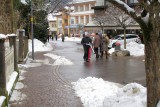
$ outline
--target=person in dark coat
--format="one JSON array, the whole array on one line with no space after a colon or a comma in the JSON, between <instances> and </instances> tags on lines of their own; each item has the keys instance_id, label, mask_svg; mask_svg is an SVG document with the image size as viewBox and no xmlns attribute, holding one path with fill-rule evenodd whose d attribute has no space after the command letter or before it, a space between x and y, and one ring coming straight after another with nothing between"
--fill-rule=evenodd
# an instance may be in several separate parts
<instances>
[{"instance_id":1,"label":"person in dark coat","mask_svg":"<svg viewBox=\"0 0 160 107\"><path fill-rule=\"evenodd\" d=\"M88 54L90 46L87 44L91 44L92 42L91 38L89 37L89 33L87 32L85 32L85 36L82 38L81 43L83 45L84 51L84 56L83 57L84 61L88 61L87 62L89 61L88 56Z\"/></svg>"},{"instance_id":2,"label":"person in dark coat","mask_svg":"<svg viewBox=\"0 0 160 107\"><path fill-rule=\"evenodd\" d=\"M64 34L61 35L62 41L63 43L65 39L65 38Z\"/></svg>"},{"instance_id":3,"label":"person in dark coat","mask_svg":"<svg viewBox=\"0 0 160 107\"><path fill-rule=\"evenodd\" d=\"M58 36L59 35L55 34L56 42L58 37Z\"/></svg>"}]
</instances>

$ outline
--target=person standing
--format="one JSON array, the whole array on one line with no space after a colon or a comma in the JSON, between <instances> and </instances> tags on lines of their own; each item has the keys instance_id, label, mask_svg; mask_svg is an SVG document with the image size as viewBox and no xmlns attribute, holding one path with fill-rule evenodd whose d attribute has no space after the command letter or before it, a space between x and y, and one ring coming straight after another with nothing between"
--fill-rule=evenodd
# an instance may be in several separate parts
<instances>
[{"instance_id":1,"label":"person standing","mask_svg":"<svg viewBox=\"0 0 160 107\"><path fill-rule=\"evenodd\" d=\"M94 47L94 51L96 55L96 59L98 59L99 58L98 49L100 46L100 36L99 38L98 33L96 33L94 38L93 45Z\"/></svg>"},{"instance_id":2,"label":"person standing","mask_svg":"<svg viewBox=\"0 0 160 107\"><path fill-rule=\"evenodd\" d=\"M54 33L52 33L52 42L54 39Z\"/></svg>"},{"instance_id":3,"label":"person standing","mask_svg":"<svg viewBox=\"0 0 160 107\"><path fill-rule=\"evenodd\" d=\"M105 51L106 59L108 58L108 48L109 42L109 38L105 33L102 38L102 43L103 41L102 46L102 51L101 56L102 54L101 58L102 56L103 58L103 54Z\"/></svg>"},{"instance_id":4,"label":"person standing","mask_svg":"<svg viewBox=\"0 0 160 107\"><path fill-rule=\"evenodd\" d=\"M65 38L64 34L63 33L61 36L62 40L63 43Z\"/></svg>"},{"instance_id":5,"label":"person standing","mask_svg":"<svg viewBox=\"0 0 160 107\"><path fill-rule=\"evenodd\" d=\"M101 33L98 33L98 35L100 38L100 49L101 59L103 56L103 38Z\"/></svg>"},{"instance_id":6,"label":"person standing","mask_svg":"<svg viewBox=\"0 0 160 107\"><path fill-rule=\"evenodd\" d=\"M59 35L55 34L56 42L58 37L58 36Z\"/></svg>"},{"instance_id":7,"label":"person standing","mask_svg":"<svg viewBox=\"0 0 160 107\"><path fill-rule=\"evenodd\" d=\"M89 50L90 46L87 44L91 44L92 42L91 38L89 37L89 33L87 32L85 32L85 34L81 41L82 46L83 44L84 52L84 56L83 57L84 61L89 62L88 55Z\"/></svg>"},{"instance_id":8,"label":"person standing","mask_svg":"<svg viewBox=\"0 0 160 107\"><path fill-rule=\"evenodd\" d=\"M48 33L47 38L47 39L49 43L50 36Z\"/></svg>"}]
</instances>

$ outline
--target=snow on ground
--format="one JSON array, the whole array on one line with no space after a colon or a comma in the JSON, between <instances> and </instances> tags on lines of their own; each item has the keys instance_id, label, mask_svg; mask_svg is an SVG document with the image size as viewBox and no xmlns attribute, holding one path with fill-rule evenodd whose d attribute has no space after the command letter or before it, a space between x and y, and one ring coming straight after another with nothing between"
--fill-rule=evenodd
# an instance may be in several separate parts
<instances>
[{"instance_id":1,"label":"snow on ground","mask_svg":"<svg viewBox=\"0 0 160 107\"><path fill-rule=\"evenodd\" d=\"M65 37L65 40L63 41L77 41L75 42L80 41L81 41L82 38L78 37ZM57 39L61 41L62 40L61 37Z\"/></svg>"},{"instance_id":2,"label":"snow on ground","mask_svg":"<svg viewBox=\"0 0 160 107\"><path fill-rule=\"evenodd\" d=\"M24 64L18 64L19 69L20 68L24 68L37 67L42 65L42 63L37 63L37 60L33 60L30 58L28 58L27 62ZM33 61L34 61L34 62L33 63Z\"/></svg>"},{"instance_id":3,"label":"snow on ground","mask_svg":"<svg viewBox=\"0 0 160 107\"><path fill-rule=\"evenodd\" d=\"M6 98L5 96L0 96L0 107L1 107L3 103Z\"/></svg>"},{"instance_id":4,"label":"snow on ground","mask_svg":"<svg viewBox=\"0 0 160 107\"><path fill-rule=\"evenodd\" d=\"M81 41L82 38L76 37L72 37L68 38L70 37L65 37L65 41Z\"/></svg>"},{"instance_id":5,"label":"snow on ground","mask_svg":"<svg viewBox=\"0 0 160 107\"><path fill-rule=\"evenodd\" d=\"M11 74L9 82L7 82L6 91L7 89L8 95L11 93L11 90L16 79L18 75L19 74L15 71Z\"/></svg>"},{"instance_id":6,"label":"snow on ground","mask_svg":"<svg viewBox=\"0 0 160 107\"><path fill-rule=\"evenodd\" d=\"M52 50L52 46L48 43L45 44L38 40L39 39L34 39L34 52L43 51L51 51ZM32 52L32 41L33 40L29 39L29 52Z\"/></svg>"},{"instance_id":7,"label":"snow on ground","mask_svg":"<svg viewBox=\"0 0 160 107\"><path fill-rule=\"evenodd\" d=\"M127 44L126 45L126 50L130 51L130 55L133 56L143 56L144 54L144 44L139 44L135 42L131 42ZM115 51L114 48L111 48L109 51L110 55L111 54ZM121 45L121 49L124 50L124 45Z\"/></svg>"},{"instance_id":8,"label":"snow on ground","mask_svg":"<svg viewBox=\"0 0 160 107\"><path fill-rule=\"evenodd\" d=\"M44 55L49 57L53 59L54 60L56 61L52 64L55 65L73 65L73 62L72 62L64 57L65 56L61 56L55 55L51 53L46 53L48 54L44 54Z\"/></svg>"},{"instance_id":9,"label":"snow on ground","mask_svg":"<svg viewBox=\"0 0 160 107\"><path fill-rule=\"evenodd\" d=\"M120 86L116 84L111 82L104 81L104 80L100 78L100 79L93 77L88 77L84 79L80 79L76 82L72 82L73 88L76 92L77 96L79 96L84 106L85 107L146 107L146 88L139 84L135 83L131 83L126 85L122 87L118 87Z\"/></svg>"},{"instance_id":10,"label":"snow on ground","mask_svg":"<svg viewBox=\"0 0 160 107\"><path fill-rule=\"evenodd\" d=\"M27 96L18 90L14 90L10 99L10 102L15 102L13 101L22 102Z\"/></svg>"}]
</instances>

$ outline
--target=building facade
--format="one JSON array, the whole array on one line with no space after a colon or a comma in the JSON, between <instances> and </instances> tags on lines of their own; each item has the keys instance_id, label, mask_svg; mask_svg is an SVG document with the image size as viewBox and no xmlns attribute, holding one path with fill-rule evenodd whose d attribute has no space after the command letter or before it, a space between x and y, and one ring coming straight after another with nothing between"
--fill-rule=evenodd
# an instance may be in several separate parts
<instances>
[{"instance_id":1,"label":"building facade","mask_svg":"<svg viewBox=\"0 0 160 107\"><path fill-rule=\"evenodd\" d=\"M68 7L64 7L66 8L57 13L53 13L54 18L55 16L56 21L50 21L50 27L54 27L55 28L50 28L52 32L53 31L57 30L56 31L57 34L63 34L71 36L78 36L82 35L85 31L88 31L90 33L97 32L101 32L101 29L99 25L95 24L95 23L93 20L95 13L95 11L93 7L97 7L100 8L104 6L105 7L108 2L106 1L108 0L73 0L73 2L69 3ZM104 33L110 34L115 32L122 33L123 33L123 28L120 27L114 24L109 24L105 23L107 24L103 25L104 29ZM140 29L139 25L132 25L128 27L127 28L127 33L137 33ZM135 0L123 0L127 3L131 5L133 5L137 3L139 1ZM55 22L55 27L54 25ZM53 29L55 30L52 30Z\"/></svg>"},{"instance_id":2,"label":"building facade","mask_svg":"<svg viewBox=\"0 0 160 107\"><path fill-rule=\"evenodd\" d=\"M54 33L57 33L57 18L52 16L52 14L50 14L49 13L48 18L49 30L48 28L49 32L50 35Z\"/></svg>"},{"instance_id":3,"label":"building facade","mask_svg":"<svg viewBox=\"0 0 160 107\"><path fill-rule=\"evenodd\" d=\"M94 6L95 6L96 2L95 0L74 0L70 5L71 8L73 8L73 11L70 12L70 32L73 36L74 34L76 35L80 34L81 35L83 34L85 30L85 26L89 24L90 23L92 23L92 21L94 14L94 10L90 8Z\"/></svg>"}]
</instances>

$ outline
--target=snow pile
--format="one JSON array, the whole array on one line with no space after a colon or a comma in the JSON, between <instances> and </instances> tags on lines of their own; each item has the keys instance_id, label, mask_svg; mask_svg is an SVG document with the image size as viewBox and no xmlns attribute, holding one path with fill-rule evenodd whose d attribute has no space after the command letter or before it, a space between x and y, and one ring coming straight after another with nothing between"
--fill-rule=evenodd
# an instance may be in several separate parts
<instances>
[{"instance_id":1,"label":"snow pile","mask_svg":"<svg viewBox=\"0 0 160 107\"><path fill-rule=\"evenodd\" d=\"M34 50L35 52L42 51L48 51L52 50L52 48L50 44L49 43L45 44L38 40L39 39L34 39ZM29 40L29 52L32 52L32 40Z\"/></svg>"},{"instance_id":2,"label":"snow pile","mask_svg":"<svg viewBox=\"0 0 160 107\"><path fill-rule=\"evenodd\" d=\"M136 56L140 56L144 55L144 44L139 44L135 42L130 42L126 44L126 48L129 52L130 50L130 55ZM124 47L124 45L121 45L122 50Z\"/></svg>"},{"instance_id":3,"label":"snow pile","mask_svg":"<svg viewBox=\"0 0 160 107\"><path fill-rule=\"evenodd\" d=\"M135 42L130 42L126 44L126 50L130 51L130 55L133 56L140 56L144 55L144 44L139 44ZM111 54L116 50L113 48L111 48L111 50L110 48L108 52ZM121 45L121 49L124 50L124 45Z\"/></svg>"},{"instance_id":4,"label":"snow pile","mask_svg":"<svg viewBox=\"0 0 160 107\"><path fill-rule=\"evenodd\" d=\"M72 82L73 88L76 92L77 96L79 96L80 97L82 102L85 107L146 107L146 88L140 85L141 84L134 83L128 84L122 88L118 87L118 85L114 83L109 82L105 82L104 80L100 78L100 79L93 77L87 77L89 78L81 79L80 79L76 82Z\"/></svg>"},{"instance_id":5,"label":"snow pile","mask_svg":"<svg viewBox=\"0 0 160 107\"><path fill-rule=\"evenodd\" d=\"M1 107L3 103L6 98L5 96L0 96L0 107Z\"/></svg>"},{"instance_id":6,"label":"snow pile","mask_svg":"<svg viewBox=\"0 0 160 107\"><path fill-rule=\"evenodd\" d=\"M135 83L131 83L129 84L128 84L125 86L119 89L117 93L112 96L108 97L105 98L104 103L104 107L146 107L147 96L146 95L146 88L140 85L140 84Z\"/></svg>"},{"instance_id":7,"label":"snow pile","mask_svg":"<svg viewBox=\"0 0 160 107\"><path fill-rule=\"evenodd\" d=\"M46 53L48 54L44 54L44 55L49 57L53 59L54 60L56 61L52 64L54 65L73 65L73 63L69 60L62 56L55 55L51 53Z\"/></svg>"}]
</instances>

